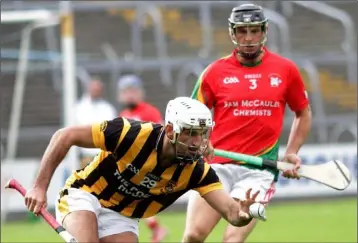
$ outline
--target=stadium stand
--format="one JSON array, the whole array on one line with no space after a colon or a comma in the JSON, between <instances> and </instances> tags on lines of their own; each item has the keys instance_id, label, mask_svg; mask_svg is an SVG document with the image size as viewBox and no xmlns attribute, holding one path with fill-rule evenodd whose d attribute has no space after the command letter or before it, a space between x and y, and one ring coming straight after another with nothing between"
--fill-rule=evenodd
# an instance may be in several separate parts
<instances>
[{"instance_id":1,"label":"stadium stand","mask_svg":"<svg viewBox=\"0 0 358 243\"><path fill-rule=\"evenodd\" d=\"M54 86L50 70L39 72L31 69L31 64L39 62L31 61L29 73L27 77L28 83L26 87L21 127L23 131L18 150L18 156L37 156L41 155L52 131L61 124L61 91ZM104 44L109 44L120 57L132 55L132 28L136 13L135 9L120 9L112 8L99 10L94 12L76 11L75 16L76 46L78 55L85 54L89 60L102 60L106 58L102 48ZM290 36L293 55L308 58L315 58L331 52L339 52L342 41L343 29L339 23L323 15L318 14L299 6L294 6L294 16L286 16L290 29ZM172 58L183 57L199 58L202 45L202 27L199 20L199 13L197 9L171 8L157 8L162 15L163 29L167 46L168 56ZM324 108L327 115L346 114L356 112L357 104L357 82L348 82L345 66L330 64L319 64L321 94L324 100ZM232 7L214 9L211 14L213 45L212 52L207 54L212 59L230 53L232 48L227 29L227 17ZM177 94L175 88L163 84L158 70L136 70L137 74L141 75L145 81L148 101L159 107L163 113L165 103ZM2 141L6 140L6 133L9 121L12 95L15 76L14 72L9 71L2 74L1 89L2 96L1 127L3 132ZM154 35L154 26L149 17L141 24L142 38L142 55L146 58L153 58L157 57L156 45ZM20 32L24 25L9 25L1 24L2 34L2 49L19 49ZM47 45L44 30L35 30L32 36L32 51L45 51ZM356 26L358 26L358 19L355 6L348 3L344 4L333 2L332 5L344 10L352 17ZM46 130L45 135L34 144L32 139L25 138L27 128L36 128ZM111 75L107 72L87 70L92 74L101 76L107 83L108 95L113 95L110 84ZM15 67L16 59L5 59L1 62ZM178 76L179 68L174 68L171 73L175 80ZM306 75L302 69L309 92L313 92ZM195 80L193 75L188 83L188 87L193 87ZM314 130L309 141L316 141L316 135ZM60 29L55 28L57 37ZM121 70L123 74L131 70ZM56 43L58 49L61 43ZM288 129L287 130L283 136L287 135Z\"/></svg>"}]
</instances>

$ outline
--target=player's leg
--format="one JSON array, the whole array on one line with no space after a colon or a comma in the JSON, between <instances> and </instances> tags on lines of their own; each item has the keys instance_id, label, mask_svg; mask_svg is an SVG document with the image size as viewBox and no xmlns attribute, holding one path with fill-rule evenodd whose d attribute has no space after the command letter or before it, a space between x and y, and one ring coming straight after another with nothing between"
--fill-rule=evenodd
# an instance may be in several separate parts
<instances>
[{"instance_id":1,"label":"player's leg","mask_svg":"<svg viewBox=\"0 0 358 243\"><path fill-rule=\"evenodd\" d=\"M257 224L257 220L256 219L252 219L252 220L248 225L241 227L235 227L229 224L228 225L225 230L223 242L231 242L240 243L245 242L246 239L252 231L256 225Z\"/></svg>"},{"instance_id":2,"label":"player's leg","mask_svg":"<svg viewBox=\"0 0 358 243\"><path fill-rule=\"evenodd\" d=\"M167 229L160 225L158 219L154 216L146 219L145 218L145 222L147 226L151 231L152 235L152 243L155 243L160 242L166 237L167 233Z\"/></svg>"},{"instance_id":3,"label":"player's leg","mask_svg":"<svg viewBox=\"0 0 358 243\"><path fill-rule=\"evenodd\" d=\"M220 220L222 216L215 210L196 192L192 191L189 200L187 209L187 213L186 224L182 242L204 242L207 237ZM225 165L216 164L211 166L216 172L218 176L223 184L226 190L230 190L230 182L228 181L229 173L226 169Z\"/></svg>"},{"instance_id":4,"label":"player's leg","mask_svg":"<svg viewBox=\"0 0 358 243\"><path fill-rule=\"evenodd\" d=\"M209 205L207 203L198 193L194 192L190 195L188 204L186 222L185 229L182 241L187 243L192 242L204 242L207 237L219 221L221 219L221 215L216 211Z\"/></svg>"},{"instance_id":5,"label":"player's leg","mask_svg":"<svg viewBox=\"0 0 358 243\"><path fill-rule=\"evenodd\" d=\"M186 215L186 220L184 234L182 242L204 242L205 240L216 225L220 221L221 217L220 214L216 211L197 193L193 192L189 199L187 212Z\"/></svg>"},{"instance_id":6,"label":"player's leg","mask_svg":"<svg viewBox=\"0 0 358 243\"><path fill-rule=\"evenodd\" d=\"M97 218L94 212L83 210L85 211L78 211L68 214L65 218L63 222L63 225L66 230L79 242L88 243L95 243L99 242L98 231Z\"/></svg>"},{"instance_id":7,"label":"player's leg","mask_svg":"<svg viewBox=\"0 0 358 243\"><path fill-rule=\"evenodd\" d=\"M239 173L241 176L241 180L235 184L230 195L237 200L244 199L246 191L250 188L252 188L254 193L255 192L260 189L260 194L258 195L257 200L262 200L269 201L273 195L274 191L273 183L274 175L267 171L249 169L245 167L241 166L237 166L236 173ZM249 224L243 227L235 227L231 225L228 225L224 234L223 242L244 242L255 227L257 223L257 219L253 219Z\"/></svg>"},{"instance_id":8,"label":"player's leg","mask_svg":"<svg viewBox=\"0 0 358 243\"><path fill-rule=\"evenodd\" d=\"M138 236L131 232L123 232L125 233L116 234L107 236L100 239L100 243L137 243L138 241Z\"/></svg>"},{"instance_id":9,"label":"player's leg","mask_svg":"<svg viewBox=\"0 0 358 243\"><path fill-rule=\"evenodd\" d=\"M98 222L98 229L100 241L102 243L137 243L139 234L139 220L126 217L112 210L104 208L99 209Z\"/></svg>"},{"instance_id":10,"label":"player's leg","mask_svg":"<svg viewBox=\"0 0 358 243\"><path fill-rule=\"evenodd\" d=\"M69 189L64 191L63 195L60 197L56 203L56 218L59 223L63 225L64 228L80 242L85 242L92 243L99 242L98 228L97 213L100 206L98 200L92 195L86 192L76 189Z\"/></svg>"}]
</instances>

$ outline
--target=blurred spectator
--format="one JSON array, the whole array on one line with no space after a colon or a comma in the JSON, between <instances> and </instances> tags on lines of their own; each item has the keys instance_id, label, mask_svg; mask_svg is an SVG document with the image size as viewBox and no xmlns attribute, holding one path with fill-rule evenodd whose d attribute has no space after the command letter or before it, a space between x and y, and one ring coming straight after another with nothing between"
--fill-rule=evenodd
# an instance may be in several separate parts
<instances>
[{"instance_id":1,"label":"blurred spectator","mask_svg":"<svg viewBox=\"0 0 358 243\"><path fill-rule=\"evenodd\" d=\"M160 111L152 105L144 101L145 95L142 80L138 76L134 75L125 75L120 78L118 82L118 101L122 106L123 110L119 114L119 116L142 121L147 121L161 124L163 121Z\"/></svg>"},{"instance_id":2,"label":"blurred spectator","mask_svg":"<svg viewBox=\"0 0 358 243\"><path fill-rule=\"evenodd\" d=\"M90 124L94 122L98 122L104 120L109 120L113 119L117 116L117 112L114 106L102 98L103 92L103 85L102 81L98 78L93 78L88 84L86 91L82 97L77 103L75 112L76 118L76 124L81 125L86 124ZM80 151L81 164L81 168L87 165L98 152L100 150L94 149L89 149L81 148Z\"/></svg>"}]
</instances>

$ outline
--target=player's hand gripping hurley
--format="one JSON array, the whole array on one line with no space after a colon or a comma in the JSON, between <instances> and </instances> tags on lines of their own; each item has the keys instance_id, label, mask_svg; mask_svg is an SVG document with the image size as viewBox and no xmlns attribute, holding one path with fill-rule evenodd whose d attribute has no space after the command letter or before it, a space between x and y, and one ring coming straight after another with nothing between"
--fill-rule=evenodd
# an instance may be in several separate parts
<instances>
[{"instance_id":1,"label":"player's hand gripping hurley","mask_svg":"<svg viewBox=\"0 0 358 243\"><path fill-rule=\"evenodd\" d=\"M327 162L317 165L301 165L298 171L299 176L315 181L337 190L342 190L346 189L349 185L352 179L352 175L348 169L341 161L337 160ZM266 160L260 157L259 157L232 152L216 149L214 151L214 155L226 158L246 164L257 166L263 168L272 168L284 171L293 169L295 165L285 162L280 161Z\"/></svg>"},{"instance_id":2,"label":"player's hand gripping hurley","mask_svg":"<svg viewBox=\"0 0 358 243\"><path fill-rule=\"evenodd\" d=\"M66 231L54 218L46 209L42 208L39 213L50 226L64 239L66 243L77 243L77 240ZM24 197L26 193L26 189L16 180L11 178L5 186L5 188L9 188L14 189L17 191Z\"/></svg>"}]
</instances>

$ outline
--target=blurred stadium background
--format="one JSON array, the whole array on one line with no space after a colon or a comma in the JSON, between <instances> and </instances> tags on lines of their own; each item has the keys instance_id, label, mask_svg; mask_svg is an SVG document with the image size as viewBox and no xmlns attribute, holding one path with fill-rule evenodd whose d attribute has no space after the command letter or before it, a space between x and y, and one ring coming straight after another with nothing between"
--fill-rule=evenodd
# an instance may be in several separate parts
<instances>
[{"instance_id":1,"label":"blurred stadium background","mask_svg":"<svg viewBox=\"0 0 358 243\"><path fill-rule=\"evenodd\" d=\"M71 122L73 102L79 98L91 76L99 76L105 83L106 99L119 109L116 99L116 83L121 74L134 73L143 77L148 101L159 107L163 115L166 102L177 95L189 95L200 72L214 59L229 54L233 47L228 34L227 19L232 8L245 1L214 1L210 2L188 1L75 1L70 3L54 1L1 1L1 144L1 207L2 213L1 242L61 242L49 227L26 212L22 199L15 193L3 190L3 184L9 177L16 177L26 188L30 186L38 167L38 162L55 130ZM259 225L249 241L268 242L357 242L357 210L356 206L357 184L357 46L358 8L357 1L254 1L263 6L269 19L269 48L295 61L300 68L310 97L314 116L312 130L301 154L305 163L317 163L337 158L343 160L350 168L354 176L352 184L345 192L339 192L305 180L295 181L279 180L276 198L267 212L269 221ZM180 241L184 226L186 197L183 197L171 210L160 215L160 220L169 227L171 234L167 241ZM49 207L52 211L56 194L70 170L79 166L74 149L56 173L49 189ZM283 146L287 140L292 117L288 111L281 142ZM224 222L210 236L209 241L221 241ZM141 242L149 241L149 236L146 227L142 227ZM72 10L73 19L60 17L65 13L66 6ZM73 22L74 38L64 35ZM75 54L72 50L71 43L75 44Z\"/></svg>"}]
</instances>

